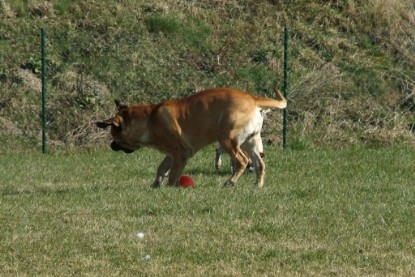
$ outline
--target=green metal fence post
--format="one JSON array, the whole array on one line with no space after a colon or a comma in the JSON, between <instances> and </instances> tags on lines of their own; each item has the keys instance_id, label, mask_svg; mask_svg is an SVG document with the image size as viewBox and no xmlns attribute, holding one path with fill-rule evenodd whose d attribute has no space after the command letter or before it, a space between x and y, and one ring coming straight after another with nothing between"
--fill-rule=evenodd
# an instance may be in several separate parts
<instances>
[{"instance_id":1,"label":"green metal fence post","mask_svg":"<svg viewBox=\"0 0 415 277\"><path fill-rule=\"evenodd\" d=\"M46 128L46 32L42 27L41 32L41 44L42 66L42 152L44 155L47 151L47 147Z\"/></svg>"},{"instance_id":2,"label":"green metal fence post","mask_svg":"<svg viewBox=\"0 0 415 277\"><path fill-rule=\"evenodd\" d=\"M288 29L286 26L284 29L284 74L283 93L285 98L287 99L288 89ZM287 147L287 108L283 109L283 148Z\"/></svg>"}]
</instances>

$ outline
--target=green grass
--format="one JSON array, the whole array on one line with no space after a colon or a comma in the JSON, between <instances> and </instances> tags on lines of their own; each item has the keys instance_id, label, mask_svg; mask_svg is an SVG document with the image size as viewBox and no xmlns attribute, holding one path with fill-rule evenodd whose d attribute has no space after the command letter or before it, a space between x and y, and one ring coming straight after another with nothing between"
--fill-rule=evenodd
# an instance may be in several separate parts
<instances>
[{"instance_id":1,"label":"green grass","mask_svg":"<svg viewBox=\"0 0 415 277\"><path fill-rule=\"evenodd\" d=\"M149 31L153 33L157 33L172 34L178 32L180 25L179 21L173 18L155 16L153 17L147 18L145 22Z\"/></svg>"},{"instance_id":2,"label":"green grass","mask_svg":"<svg viewBox=\"0 0 415 277\"><path fill-rule=\"evenodd\" d=\"M158 163L163 157L152 150L143 150L130 155L112 152L108 149L101 151L53 152L43 156L38 153L5 153L0 156L0 234L0 276L48 275L57 276L79 275L192 276L359 275L391 275L408 276L415 273L414 255L415 205L414 168L415 152L414 148L375 148L323 149L295 151L266 147L267 173L265 187L258 190L254 185L255 177L251 174L244 174L234 188L226 188L222 186L228 176L229 168L226 164L217 174L213 168L214 148L210 147L197 154L189 163L185 171L196 180L196 189L165 188L154 190L149 188ZM142 240L136 237L138 231L146 234Z\"/></svg>"}]
</instances>

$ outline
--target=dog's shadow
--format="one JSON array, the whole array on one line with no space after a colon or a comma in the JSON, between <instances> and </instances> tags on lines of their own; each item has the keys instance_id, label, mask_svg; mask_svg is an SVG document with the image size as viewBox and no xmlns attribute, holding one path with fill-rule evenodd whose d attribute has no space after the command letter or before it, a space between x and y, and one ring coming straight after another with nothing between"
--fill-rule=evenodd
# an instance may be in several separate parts
<instances>
[{"instance_id":1,"label":"dog's shadow","mask_svg":"<svg viewBox=\"0 0 415 277\"><path fill-rule=\"evenodd\" d=\"M192 175L196 175L201 174L206 175L210 175L227 176L231 174L228 170L227 172L226 169L218 169L220 170L212 169L208 169L201 167L196 166L192 166L192 167L185 168L184 173L182 174Z\"/></svg>"}]
</instances>

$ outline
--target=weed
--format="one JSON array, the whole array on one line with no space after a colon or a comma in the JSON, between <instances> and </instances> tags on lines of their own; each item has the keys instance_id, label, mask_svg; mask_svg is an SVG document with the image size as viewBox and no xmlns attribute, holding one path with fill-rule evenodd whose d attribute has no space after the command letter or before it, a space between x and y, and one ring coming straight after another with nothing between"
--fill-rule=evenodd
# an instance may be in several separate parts
<instances>
[{"instance_id":1,"label":"weed","mask_svg":"<svg viewBox=\"0 0 415 277\"><path fill-rule=\"evenodd\" d=\"M172 35L179 32L181 26L180 22L176 19L171 17L157 16L149 16L145 21L146 24L149 31L156 34L161 33L168 35Z\"/></svg>"},{"instance_id":2,"label":"weed","mask_svg":"<svg viewBox=\"0 0 415 277\"><path fill-rule=\"evenodd\" d=\"M296 150L305 150L307 147L307 143L305 141L297 139L295 139L291 141L289 147L291 148L289 149Z\"/></svg>"},{"instance_id":3,"label":"weed","mask_svg":"<svg viewBox=\"0 0 415 277\"><path fill-rule=\"evenodd\" d=\"M41 72L42 63L40 59L35 59L37 58L30 57L28 61L24 64L22 66L23 69L28 69L32 71L33 73L38 74Z\"/></svg>"},{"instance_id":4,"label":"weed","mask_svg":"<svg viewBox=\"0 0 415 277\"><path fill-rule=\"evenodd\" d=\"M69 5L69 1L67 0L59 0L57 4L56 3L55 8L56 10L58 15L64 15L66 11L67 10Z\"/></svg>"}]
</instances>

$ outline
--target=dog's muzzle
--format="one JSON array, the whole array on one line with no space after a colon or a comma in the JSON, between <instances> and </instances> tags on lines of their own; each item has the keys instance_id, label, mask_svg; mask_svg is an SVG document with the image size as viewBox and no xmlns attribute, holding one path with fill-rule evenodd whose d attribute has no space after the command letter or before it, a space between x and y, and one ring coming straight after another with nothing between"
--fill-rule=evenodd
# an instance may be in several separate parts
<instances>
[{"instance_id":1,"label":"dog's muzzle","mask_svg":"<svg viewBox=\"0 0 415 277\"><path fill-rule=\"evenodd\" d=\"M114 141L111 144L111 149L114 151L121 151L121 150L128 154L134 152L134 150L131 150L123 147L118 144Z\"/></svg>"}]
</instances>

